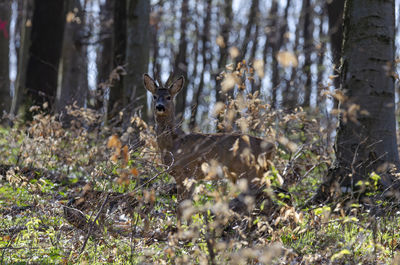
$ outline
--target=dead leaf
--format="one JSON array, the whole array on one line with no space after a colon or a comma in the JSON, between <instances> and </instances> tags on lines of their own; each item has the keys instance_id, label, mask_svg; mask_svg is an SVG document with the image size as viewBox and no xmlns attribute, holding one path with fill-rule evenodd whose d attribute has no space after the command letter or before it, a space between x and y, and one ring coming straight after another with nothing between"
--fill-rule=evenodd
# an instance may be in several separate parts
<instances>
[{"instance_id":1,"label":"dead leaf","mask_svg":"<svg viewBox=\"0 0 400 265\"><path fill-rule=\"evenodd\" d=\"M285 51L281 51L277 53L276 58L277 59L279 64L283 67L286 68L291 66L292 67L297 67L298 65L298 61L296 56L293 52Z\"/></svg>"},{"instance_id":2,"label":"dead leaf","mask_svg":"<svg viewBox=\"0 0 400 265\"><path fill-rule=\"evenodd\" d=\"M240 54L240 52L238 48L236 47L231 47L229 50L230 57L234 59L235 58L239 56Z\"/></svg>"},{"instance_id":3,"label":"dead leaf","mask_svg":"<svg viewBox=\"0 0 400 265\"><path fill-rule=\"evenodd\" d=\"M238 138L233 145L231 149L229 149L229 151L233 151L233 154L235 157L239 148L239 138Z\"/></svg>"},{"instance_id":4,"label":"dead leaf","mask_svg":"<svg viewBox=\"0 0 400 265\"><path fill-rule=\"evenodd\" d=\"M225 44L224 38L220 35L216 38L216 43L219 47L224 48L225 48L226 45Z\"/></svg>"}]
</instances>

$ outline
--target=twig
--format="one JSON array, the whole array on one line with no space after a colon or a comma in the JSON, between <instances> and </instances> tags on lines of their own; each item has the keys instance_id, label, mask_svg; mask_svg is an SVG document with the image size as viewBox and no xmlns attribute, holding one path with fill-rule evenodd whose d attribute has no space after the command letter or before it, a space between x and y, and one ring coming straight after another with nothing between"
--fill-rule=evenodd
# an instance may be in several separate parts
<instances>
[{"instance_id":1,"label":"twig","mask_svg":"<svg viewBox=\"0 0 400 265\"><path fill-rule=\"evenodd\" d=\"M207 247L210 257L209 264L213 265L216 264L215 261L215 255L213 245L213 238L210 238L209 224L208 221L207 214L205 211L203 214L203 217L205 221L206 227L206 231L205 236Z\"/></svg>"},{"instance_id":2,"label":"twig","mask_svg":"<svg viewBox=\"0 0 400 265\"><path fill-rule=\"evenodd\" d=\"M103 203L102 204L99 211L98 212L95 218L89 227L88 232L83 245L80 251L79 255L81 255L85 248L89 237L91 233L91 231L93 227L100 215L105 205L109 198L109 194L107 194L107 196Z\"/></svg>"}]
</instances>

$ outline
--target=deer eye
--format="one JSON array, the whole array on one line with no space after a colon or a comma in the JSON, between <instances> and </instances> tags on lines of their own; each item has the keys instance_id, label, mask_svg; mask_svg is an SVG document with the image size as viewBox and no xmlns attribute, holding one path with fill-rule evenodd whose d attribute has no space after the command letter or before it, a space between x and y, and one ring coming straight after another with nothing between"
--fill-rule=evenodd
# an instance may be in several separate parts
<instances>
[{"instance_id":1,"label":"deer eye","mask_svg":"<svg viewBox=\"0 0 400 265\"><path fill-rule=\"evenodd\" d=\"M166 98L167 100L171 100L171 96L167 96Z\"/></svg>"}]
</instances>

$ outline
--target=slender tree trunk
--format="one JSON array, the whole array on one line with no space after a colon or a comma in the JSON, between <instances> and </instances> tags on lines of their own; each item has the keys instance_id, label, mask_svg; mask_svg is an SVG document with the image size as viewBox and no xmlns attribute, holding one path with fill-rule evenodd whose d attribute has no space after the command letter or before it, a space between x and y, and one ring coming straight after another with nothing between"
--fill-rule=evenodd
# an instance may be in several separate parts
<instances>
[{"instance_id":1,"label":"slender tree trunk","mask_svg":"<svg viewBox=\"0 0 400 265\"><path fill-rule=\"evenodd\" d=\"M29 49L31 41L30 37L32 28L30 23L26 23L31 20L33 14L32 10L34 5L32 0L27 0L25 1L18 1L21 7L17 8L22 11L21 15L22 17L20 25L20 46L18 50L18 58L17 75L15 83L15 87L14 96L12 100L11 109L11 115L16 116L18 113L22 100L24 91L27 89L25 88L26 82L26 70L28 61L29 53Z\"/></svg>"},{"instance_id":2,"label":"slender tree trunk","mask_svg":"<svg viewBox=\"0 0 400 265\"><path fill-rule=\"evenodd\" d=\"M0 0L0 63L0 123L2 123L2 117L4 113L9 113L11 105L10 86L9 69L10 63L9 56L10 52L9 49L10 31L11 7L11 2L8 0Z\"/></svg>"},{"instance_id":3,"label":"slender tree trunk","mask_svg":"<svg viewBox=\"0 0 400 265\"><path fill-rule=\"evenodd\" d=\"M257 10L255 19L254 24L255 22L255 26L253 38L253 44L250 53L249 63L253 63L255 59L258 46L259 36L259 18L260 14L259 10ZM251 83L251 93L253 93L254 94L259 86L256 86L255 81L255 79L253 79L253 80Z\"/></svg>"},{"instance_id":4,"label":"slender tree trunk","mask_svg":"<svg viewBox=\"0 0 400 265\"><path fill-rule=\"evenodd\" d=\"M266 28L268 31L266 35L266 38L263 50L262 57L264 64L264 68L268 65L267 60L269 56L272 49L271 48L272 44L274 41L274 37L275 37L272 33L272 32L276 26L276 21L278 18L278 1L274 0L273 1L271 5L267 19L267 26ZM261 81L258 90L261 88L262 83ZM272 58L276 55L272 54L271 56ZM271 89L274 89L273 85Z\"/></svg>"},{"instance_id":5,"label":"slender tree trunk","mask_svg":"<svg viewBox=\"0 0 400 265\"><path fill-rule=\"evenodd\" d=\"M173 73L176 78L182 75L184 76L185 80L187 80L188 76L187 46L186 33L188 22L188 14L189 10L188 6L189 4L187 0L182 0L181 9L180 37L179 44L178 54L175 59L174 68ZM178 94L176 98L176 113L178 120L183 116L185 109L186 105L187 85L188 82L185 82L182 93Z\"/></svg>"},{"instance_id":6,"label":"slender tree trunk","mask_svg":"<svg viewBox=\"0 0 400 265\"><path fill-rule=\"evenodd\" d=\"M321 93L323 86L323 75L326 70L324 66L324 62L326 50L326 40L325 42L326 37L323 29L324 23L324 19L326 15L326 9L323 5L321 8L322 10L321 14L319 16L320 23L319 28L319 33L320 47L318 53L318 63L317 84L317 107L321 106L321 104L324 104L321 97Z\"/></svg>"},{"instance_id":7,"label":"slender tree trunk","mask_svg":"<svg viewBox=\"0 0 400 265\"><path fill-rule=\"evenodd\" d=\"M303 31L303 37L304 45L303 43L304 60L303 71L306 77L304 88L304 96L303 107L310 107L310 103L312 88L312 78L311 67L312 65L311 56L313 49L313 41L314 43L313 34L314 25L313 18L313 14L311 6L311 0L304 0L305 9Z\"/></svg>"},{"instance_id":8,"label":"slender tree trunk","mask_svg":"<svg viewBox=\"0 0 400 265\"><path fill-rule=\"evenodd\" d=\"M148 0L128 0L127 35L127 42L126 57L127 65L126 69L127 73L124 79L124 106L128 106L125 117L125 125L129 124L131 115L133 115L133 107L142 106L143 114L147 113L147 105L146 90L144 87L142 79L143 73L147 73L148 69L150 46L149 48L150 37L149 20L150 4ZM147 115L142 115L145 119Z\"/></svg>"},{"instance_id":9,"label":"slender tree trunk","mask_svg":"<svg viewBox=\"0 0 400 265\"><path fill-rule=\"evenodd\" d=\"M239 62L246 58L245 56L247 51L248 45L250 41L251 31L253 27L257 21L257 15L259 8L259 0L252 0L250 10L248 17L248 21L245 30L245 34L240 51L240 55L237 59L237 62Z\"/></svg>"},{"instance_id":10,"label":"slender tree trunk","mask_svg":"<svg viewBox=\"0 0 400 265\"><path fill-rule=\"evenodd\" d=\"M127 33L127 0L116 0L114 3L114 34L113 41L113 68L124 67L126 62ZM108 117L110 118L118 114L123 107L124 99L124 81L123 83L124 76L120 75L119 80L115 80L110 89L107 111ZM119 74L123 74L123 71L118 71Z\"/></svg>"},{"instance_id":11,"label":"slender tree trunk","mask_svg":"<svg viewBox=\"0 0 400 265\"><path fill-rule=\"evenodd\" d=\"M26 89L25 106L29 108L30 104L41 106L48 101L48 110L52 111L56 95L59 63L61 55L64 26L65 21L64 4L64 0L35 0L34 12L32 21L31 44L29 51L29 55L26 78Z\"/></svg>"},{"instance_id":12,"label":"slender tree trunk","mask_svg":"<svg viewBox=\"0 0 400 265\"><path fill-rule=\"evenodd\" d=\"M225 66L227 65L228 59L229 38L230 34L229 35L232 25L232 19L233 15L232 8L232 0L228 0L223 2L224 8L224 20L223 24L221 28L221 36L223 41L223 45L219 46L218 72L217 74L225 70ZM216 102L220 101L226 103L228 98L226 94L221 91L221 84L222 80L216 80L216 86L217 90L216 93Z\"/></svg>"},{"instance_id":13,"label":"slender tree trunk","mask_svg":"<svg viewBox=\"0 0 400 265\"><path fill-rule=\"evenodd\" d=\"M335 75L339 73L338 68L340 65L341 51L342 47L343 35L343 14L344 4L345 0L336 0L334 1L327 1L327 7L329 23L329 32L332 54L333 58L333 62L335 65ZM340 83L340 78L335 78L333 83L338 90Z\"/></svg>"},{"instance_id":14,"label":"slender tree trunk","mask_svg":"<svg viewBox=\"0 0 400 265\"><path fill-rule=\"evenodd\" d=\"M100 43L98 48L97 65L97 83L98 85L95 92L95 95L89 100L91 104L97 111L103 110L104 104L104 90L112 70L113 66L113 55L111 51L113 50L113 14L114 0L106 0L100 8Z\"/></svg>"},{"instance_id":15,"label":"slender tree trunk","mask_svg":"<svg viewBox=\"0 0 400 265\"><path fill-rule=\"evenodd\" d=\"M286 85L286 89L283 104L285 108L289 109L293 109L297 107L298 99L298 89L296 89L300 86L299 81L299 77L297 76L298 72L296 68L292 68L290 79L287 83ZM295 34L295 38L293 51L297 54L298 54L299 48L301 31L300 28L302 27L296 27ZM304 20L304 14L305 12L304 7L305 5L303 4L301 12L298 21L297 25L302 25Z\"/></svg>"},{"instance_id":16,"label":"slender tree trunk","mask_svg":"<svg viewBox=\"0 0 400 265\"><path fill-rule=\"evenodd\" d=\"M202 72L200 77L200 81L197 92L194 96L194 103L195 103L192 109L190 124L190 128L194 128L196 124L196 118L198 111L198 107L200 103L200 98L203 92L204 86L204 80L205 72L207 68L208 64L208 59L207 55L208 51L209 35L211 19L211 12L212 0L207 0L206 6L205 7L205 11L206 15L204 18L203 24L202 45L202 53L201 51L203 63L202 61L203 68L202 66Z\"/></svg>"},{"instance_id":17,"label":"slender tree trunk","mask_svg":"<svg viewBox=\"0 0 400 265\"><path fill-rule=\"evenodd\" d=\"M85 22L84 11L79 0L69 0L66 2L69 18L65 26L62 60L62 80L60 89L57 95L56 112L61 114L61 119L68 124L70 118L66 115L66 106L76 103L77 107L83 107L86 99L88 90L87 83L84 81L87 76L87 67L86 63L87 59L86 52L86 45L84 45L83 39L86 34L84 20ZM72 13L74 17L72 20Z\"/></svg>"},{"instance_id":18,"label":"slender tree trunk","mask_svg":"<svg viewBox=\"0 0 400 265\"><path fill-rule=\"evenodd\" d=\"M153 59L152 67L153 77L154 77L158 80L160 80L161 66L160 67L159 56L159 48L160 50L158 38L160 23L160 18L162 15L163 6L162 8L163 1L161 1L160 4L159 10L150 14L150 24L152 51L152 61Z\"/></svg>"},{"instance_id":19,"label":"slender tree trunk","mask_svg":"<svg viewBox=\"0 0 400 265\"><path fill-rule=\"evenodd\" d=\"M341 71L341 85L345 100L339 103L343 113L339 118L339 125L335 148L337 160L334 168L330 171L327 182L322 185L319 192L314 199L319 201L329 195L331 182L338 182L342 189L356 189L359 180L368 181L370 172L376 172L381 178L380 182L384 189L389 187L392 182L390 171L393 164L399 169L399 159L396 136L395 99L394 83L395 23L395 10L394 1L368 0L346 0L344 22L344 30L343 55Z\"/></svg>"}]
</instances>

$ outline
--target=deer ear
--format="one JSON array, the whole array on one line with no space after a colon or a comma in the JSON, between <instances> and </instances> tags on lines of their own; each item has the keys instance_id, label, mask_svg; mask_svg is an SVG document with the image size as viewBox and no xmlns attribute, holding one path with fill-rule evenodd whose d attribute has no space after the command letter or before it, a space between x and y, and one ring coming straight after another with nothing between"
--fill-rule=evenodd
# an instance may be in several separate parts
<instances>
[{"instance_id":1,"label":"deer ear","mask_svg":"<svg viewBox=\"0 0 400 265\"><path fill-rule=\"evenodd\" d=\"M155 94L157 89L157 86L155 82L148 74L144 74L143 77L144 85L147 90L153 94Z\"/></svg>"},{"instance_id":2,"label":"deer ear","mask_svg":"<svg viewBox=\"0 0 400 265\"><path fill-rule=\"evenodd\" d=\"M184 83L184 81L185 81L183 76L181 76L176 80L175 80L173 84L169 87L170 94L173 96L174 96L180 92L183 87Z\"/></svg>"}]
</instances>

